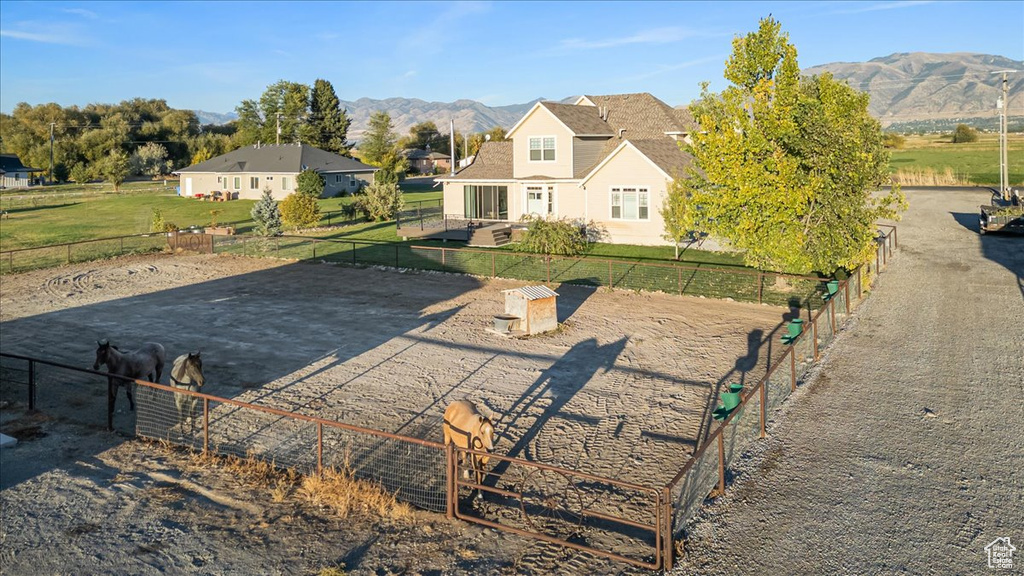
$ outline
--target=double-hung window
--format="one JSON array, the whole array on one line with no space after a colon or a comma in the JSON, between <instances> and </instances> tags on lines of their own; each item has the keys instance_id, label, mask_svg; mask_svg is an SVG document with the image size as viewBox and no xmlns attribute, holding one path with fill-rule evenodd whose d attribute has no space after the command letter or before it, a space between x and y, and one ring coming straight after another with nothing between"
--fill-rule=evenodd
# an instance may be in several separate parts
<instances>
[{"instance_id":1,"label":"double-hung window","mask_svg":"<svg viewBox=\"0 0 1024 576\"><path fill-rule=\"evenodd\" d=\"M533 137L529 138L529 155L530 161L555 161L555 137L551 136L549 137Z\"/></svg>"},{"instance_id":2,"label":"double-hung window","mask_svg":"<svg viewBox=\"0 0 1024 576\"><path fill-rule=\"evenodd\" d=\"M281 184L282 190L290 190L289 181L288 177L286 176L282 176L281 179Z\"/></svg>"},{"instance_id":3,"label":"double-hung window","mask_svg":"<svg viewBox=\"0 0 1024 576\"><path fill-rule=\"evenodd\" d=\"M250 189L257 190L259 189L259 177L254 176L250 176Z\"/></svg>"},{"instance_id":4,"label":"double-hung window","mask_svg":"<svg viewBox=\"0 0 1024 576\"><path fill-rule=\"evenodd\" d=\"M627 187L612 187L611 192L611 220L649 220L649 192L647 188Z\"/></svg>"},{"instance_id":5,"label":"double-hung window","mask_svg":"<svg viewBox=\"0 0 1024 576\"><path fill-rule=\"evenodd\" d=\"M241 177L237 176L233 177L233 187L236 191L241 189Z\"/></svg>"}]
</instances>

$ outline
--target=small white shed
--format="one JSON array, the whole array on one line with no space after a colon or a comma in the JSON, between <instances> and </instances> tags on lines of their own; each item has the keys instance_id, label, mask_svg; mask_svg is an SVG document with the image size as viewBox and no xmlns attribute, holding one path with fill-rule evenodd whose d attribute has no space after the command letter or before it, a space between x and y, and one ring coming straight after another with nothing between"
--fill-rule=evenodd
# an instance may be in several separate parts
<instances>
[{"instance_id":1,"label":"small white shed","mask_svg":"<svg viewBox=\"0 0 1024 576\"><path fill-rule=\"evenodd\" d=\"M504 291L506 299L505 306L505 316L513 316L519 318L517 329L526 334L537 334L556 329L558 325L556 301L558 294L546 286L527 286Z\"/></svg>"}]
</instances>

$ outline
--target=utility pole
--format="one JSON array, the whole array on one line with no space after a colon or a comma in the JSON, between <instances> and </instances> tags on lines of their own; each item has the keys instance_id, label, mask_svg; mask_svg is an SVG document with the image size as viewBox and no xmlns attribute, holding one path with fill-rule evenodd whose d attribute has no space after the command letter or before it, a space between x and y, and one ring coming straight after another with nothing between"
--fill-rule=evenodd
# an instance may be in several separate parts
<instances>
[{"instance_id":1,"label":"utility pole","mask_svg":"<svg viewBox=\"0 0 1024 576\"><path fill-rule=\"evenodd\" d=\"M276 117L276 144L279 145L280 143L281 128L280 125L281 114L277 112Z\"/></svg>"},{"instance_id":2,"label":"utility pole","mask_svg":"<svg viewBox=\"0 0 1024 576\"><path fill-rule=\"evenodd\" d=\"M53 155L54 131L55 123L51 122L49 125L50 129L50 158L49 181L52 185L53 182L53 170L54 166Z\"/></svg>"},{"instance_id":3,"label":"utility pole","mask_svg":"<svg viewBox=\"0 0 1024 576\"><path fill-rule=\"evenodd\" d=\"M1000 195L1004 201L1010 201L1010 190L1008 176L1008 141L1007 137L1008 115L1007 110L1009 106L1008 93L1008 83L1007 74L1016 72L1016 70L1002 70L993 72L992 74L1002 74L1002 95L997 104L1000 114L1000 133L999 137L1000 149Z\"/></svg>"},{"instance_id":4,"label":"utility pole","mask_svg":"<svg viewBox=\"0 0 1024 576\"><path fill-rule=\"evenodd\" d=\"M450 164L451 172L450 176L455 176L456 172L455 157L456 157L455 150L455 138L454 119L450 119L450 143L451 159Z\"/></svg>"}]
</instances>

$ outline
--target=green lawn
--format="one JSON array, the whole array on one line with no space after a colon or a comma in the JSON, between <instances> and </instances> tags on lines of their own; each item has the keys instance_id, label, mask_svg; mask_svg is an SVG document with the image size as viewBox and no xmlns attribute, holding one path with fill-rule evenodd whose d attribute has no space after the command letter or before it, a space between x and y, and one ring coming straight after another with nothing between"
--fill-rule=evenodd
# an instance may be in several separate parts
<instances>
[{"instance_id":1,"label":"green lawn","mask_svg":"<svg viewBox=\"0 0 1024 576\"><path fill-rule=\"evenodd\" d=\"M931 135L921 136L908 136L904 149L891 151L890 170L894 172L903 169L931 169L940 173L949 168L956 174L964 177L974 184L999 186L999 146L997 134L983 133L977 142L957 144L950 143L948 136ZM1009 134L1008 171L1011 185L1016 186L1024 185L1024 134Z\"/></svg>"}]
</instances>

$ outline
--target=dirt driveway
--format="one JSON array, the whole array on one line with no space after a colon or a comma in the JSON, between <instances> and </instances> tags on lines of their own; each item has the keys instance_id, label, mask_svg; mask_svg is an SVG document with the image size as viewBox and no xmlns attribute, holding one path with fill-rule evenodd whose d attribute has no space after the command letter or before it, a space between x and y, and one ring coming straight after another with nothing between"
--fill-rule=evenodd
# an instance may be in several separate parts
<instances>
[{"instance_id":1,"label":"dirt driveway","mask_svg":"<svg viewBox=\"0 0 1024 576\"><path fill-rule=\"evenodd\" d=\"M988 202L988 190L907 190L910 208L899 228L899 251L848 329L832 346L816 380L789 399L787 411L757 455L745 464L735 485L692 526L688 555L676 574L988 574L986 545L1006 536L1020 551L1024 542L1024 237L979 236L977 206ZM1014 574L1024 570L1024 555L1017 553Z\"/></svg>"}]
</instances>

